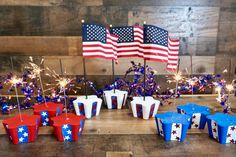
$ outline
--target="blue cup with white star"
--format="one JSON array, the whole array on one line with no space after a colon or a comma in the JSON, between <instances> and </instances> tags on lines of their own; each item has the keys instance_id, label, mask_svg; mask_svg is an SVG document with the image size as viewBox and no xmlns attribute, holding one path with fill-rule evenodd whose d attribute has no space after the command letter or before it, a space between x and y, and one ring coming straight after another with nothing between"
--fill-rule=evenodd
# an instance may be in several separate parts
<instances>
[{"instance_id":1,"label":"blue cup with white star","mask_svg":"<svg viewBox=\"0 0 236 157\"><path fill-rule=\"evenodd\" d=\"M185 114L190 116L191 118L191 122L189 126L189 129L193 128L204 129L204 128L206 124L206 120L207 120L206 118L209 114L210 116L210 108L206 106L203 106L195 104L187 104L183 105L177 106L177 112L181 114Z\"/></svg>"},{"instance_id":2,"label":"blue cup with white star","mask_svg":"<svg viewBox=\"0 0 236 157\"><path fill-rule=\"evenodd\" d=\"M163 136L165 141L177 141L184 142L185 138L187 134L188 129L190 122L191 117L187 115L183 115L175 112L165 112L167 113L158 114L157 113L155 117L157 128L157 134L161 136Z\"/></svg>"}]
</instances>

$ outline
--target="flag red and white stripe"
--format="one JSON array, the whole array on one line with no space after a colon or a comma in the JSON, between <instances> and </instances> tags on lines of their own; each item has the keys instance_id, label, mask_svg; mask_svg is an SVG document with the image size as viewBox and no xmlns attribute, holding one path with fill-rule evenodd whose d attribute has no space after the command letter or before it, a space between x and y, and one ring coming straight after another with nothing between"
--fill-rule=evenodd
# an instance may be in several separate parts
<instances>
[{"instance_id":1,"label":"flag red and white stripe","mask_svg":"<svg viewBox=\"0 0 236 157\"><path fill-rule=\"evenodd\" d=\"M170 70L176 70L178 66L179 62L178 64L179 54L179 47L180 43L179 40L174 40L169 37L168 40L168 54L167 69Z\"/></svg>"},{"instance_id":2,"label":"flag red and white stripe","mask_svg":"<svg viewBox=\"0 0 236 157\"><path fill-rule=\"evenodd\" d=\"M117 52L118 58L123 57L143 57L143 50L142 46L143 42L143 27L137 26L133 26L133 35L134 41L132 42L124 42L118 43L118 47Z\"/></svg>"},{"instance_id":3,"label":"flag red and white stripe","mask_svg":"<svg viewBox=\"0 0 236 157\"><path fill-rule=\"evenodd\" d=\"M106 29L106 33L102 39L107 39L104 41L106 41L105 43L98 40L95 40L83 41L82 47L83 51L83 57L88 58L100 58L117 60L117 44L118 38L117 36L110 33L108 29ZM89 28L90 29L92 30L85 33L87 33L85 37L84 35L84 38L92 39L93 38L89 36L91 36L95 33L90 31L93 31L93 28L97 29L97 28L101 27L99 26L94 25ZM90 26L89 24L88 28ZM102 30L97 30L100 31ZM102 35L102 32L101 33Z\"/></svg>"}]
</instances>

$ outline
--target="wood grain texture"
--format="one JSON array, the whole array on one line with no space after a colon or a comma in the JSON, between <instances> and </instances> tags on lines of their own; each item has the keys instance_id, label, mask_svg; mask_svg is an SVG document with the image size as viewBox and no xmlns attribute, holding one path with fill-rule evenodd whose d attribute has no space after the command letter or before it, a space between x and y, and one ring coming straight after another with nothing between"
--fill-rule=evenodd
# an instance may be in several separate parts
<instances>
[{"instance_id":1,"label":"wood grain texture","mask_svg":"<svg viewBox=\"0 0 236 157\"><path fill-rule=\"evenodd\" d=\"M182 1L184 0L104 0L104 5L109 6L220 6L220 4L221 0L199 0L195 1L189 0Z\"/></svg>"},{"instance_id":2,"label":"wood grain texture","mask_svg":"<svg viewBox=\"0 0 236 157\"><path fill-rule=\"evenodd\" d=\"M142 24L144 20L149 24L157 25L161 27L170 31L171 35L179 37L189 37L196 36L213 37L217 37L218 22L219 16L219 7L164 7L154 6L152 7L133 7L129 12L129 22L128 20L129 25L138 24Z\"/></svg>"},{"instance_id":3,"label":"wood grain texture","mask_svg":"<svg viewBox=\"0 0 236 157\"><path fill-rule=\"evenodd\" d=\"M126 25L128 20L128 15L127 10L120 7L112 7L106 8L102 6L88 6L72 5L67 6L53 6L49 7L31 6L14 6L10 7L4 6L0 6L0 19L1 17L0 25L1 29L0 31L0 35L9 35L14 36L21 35L30 36L37 35L57 36L76 36L81 35L81 20L83 19L87 22L99 23L108 26L109 24L118 25Z\"/></svg>"},{"instance_id":4,"label":"wood grain texture","mask_svg":"<svg viewBox=\"0 0 236 157\"><path fill-rule=\"evenodd\" d=\"M5 6L60 6L65 5L63 6L71 5L75 5L92 6L99 6L103 4L103 0L72 0L68 1L60 0L1 0L0 3L0 5Z\"/></svg>"},{"instance_id":5,"label":"wood grain texture","mask_svg":"<svg viewBox=\"0 0 236 157\"><path fill-rule=\"evenodd\" d=\"M222 7L220 11L221 11L219 24L218 41L218 54L222 54L235 55L236 45L236 8L234 7Z\"/></svg>"},{"instance_id":6,"label":"wood grain texture","mask_svg":"<svg viewBox=\"0 0 236 157\"><path fill-rule=\"evenodd\" d=\"M205 57L199 56L193 56L193 62L192 60L193 64L193 74L214 74L215 72L215 56L209 56Z\"/></svg>"},{"instance_id":7,"label":"wood grain texture","mask_svg":"<svg viewBox=\"0 0 236 157\"><path fill-rule=\"evenodd\" d=\"M51 36L46 37L42 36L13 36L15 37L7 36L1 36L0 39L0 48L1 46L0 53L2 55L15 55L20 56L18 55L27 56L32 56L49 55L47 56L54 55L65 55L63 56L70 55L81 55L82 48L82 44L81 37L61 37L57 36L49 37Z\"/></svg>"},{"instance_id":8,"label":"wood grain texture","mask_svg":"<svg viewBox=\"0 0 236 157\"><path fill-rule=\"evenodd\" d=\"M56 56L44 56L45 62L45 66L55 70L60 73L60 65L59 61L61 58L63 70L64 69L66 69L66 75L83 75L83 71L82 56L71 56L73 57L68 56L64 56L60 57ZM86 59L86 63L87 75L111 75L112 73L111 61L109 60L94 58L93 59L89 58L91 59ZM201 57L193 56L193 74L201 74L206 73L211 74L215 72L214 65L215 67L215 57L213 56L203 56ZM132 58L128 59L124 58L122 60L122 58L118 60L119 63L115 65L115 75L124 75L126 71L131 65L130 61L134 61L134 62L143 64L143 59L137 58ZM151 61L147 61L147 65L148 65L157 71L157 74L160 75L170 74L170 72L166 71L166 63L157 62ZM180 59L180 69L184 74L188 74L191 73L191 61L189 56L181 56Z\"/></svg>"}]
</instances>

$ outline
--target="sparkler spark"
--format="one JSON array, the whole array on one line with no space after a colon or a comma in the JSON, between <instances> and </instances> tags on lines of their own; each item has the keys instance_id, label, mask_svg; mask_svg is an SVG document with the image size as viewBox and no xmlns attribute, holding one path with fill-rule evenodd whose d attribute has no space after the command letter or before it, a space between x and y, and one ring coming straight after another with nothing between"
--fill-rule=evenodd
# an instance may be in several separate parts
<instances>
[{"instance_id":1,"label":"sparkler spark","mask_svg":"<svg viewBox=\"0 0 236 157\"><path fill-rule=\"evenodd\" d=\"M230 92L234 90L234 86L232 84L228 84L227 86L226 84L226 89Z\"/></svg>"}]
</instances>

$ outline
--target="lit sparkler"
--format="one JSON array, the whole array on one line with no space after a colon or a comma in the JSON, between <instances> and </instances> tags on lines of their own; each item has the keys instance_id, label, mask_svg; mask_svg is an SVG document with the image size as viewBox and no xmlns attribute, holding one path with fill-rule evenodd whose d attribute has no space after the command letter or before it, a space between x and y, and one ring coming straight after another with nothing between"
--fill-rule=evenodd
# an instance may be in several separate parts
<instances>
[{"instance_id":1,"label":"lit sparkler","mask_svg":"<svg viewBox=\"0 0 236 157\"><path fill-rule=\"evenodd\" d=\"M18 108L19 113L21 122L23 122L21 112L19 98L18 94L17 85L22 84L23 84L23 79L21 78L16 77L18 76L13 76L9 79L11 80L8 80L12 87L14 86L15 89L17 102Z\"/></svg>"},{"instance_id":2,"label":"lit sparkler","mask_svg":"<svg viewBox=\"0 0 236 157\"><path fill-rule=\"evenodd\" d=\"M29 76L31 79L38 78L39 78L40 84L42 91L43 98L45 103L45 106L48 107L46 100L45 93L44 94L44 89L41 76L41 72L45 69L41 69L40 66L36 65L38 64L33 63L33 58L31 57L29 57L30 61L29 63L30 67L25 67L31 69L31 74L29 74ZM40 65L42 65L44 61L44 59L42 59Z\"/></svg>"}]
</instances>

